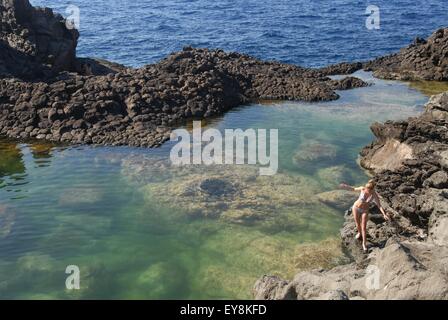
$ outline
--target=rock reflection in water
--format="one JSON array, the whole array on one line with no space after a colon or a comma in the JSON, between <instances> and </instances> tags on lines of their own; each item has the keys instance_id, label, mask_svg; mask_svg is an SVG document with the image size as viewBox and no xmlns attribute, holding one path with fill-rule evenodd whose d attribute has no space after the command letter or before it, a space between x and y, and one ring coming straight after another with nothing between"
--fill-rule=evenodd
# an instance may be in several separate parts
<instances>
[{"instance_id":1,"label":"rock reflection in water","mask_svg":"<svg viewBox=\"0 0 448 320\"><path fill-rule=\"evenodd\" d=\"M21 150L16 143L6 140L2 140L0 137L0 182L2 177L6 176L10 176L16 174L21 174L25 173L26 169L22 158L23 154Z\"/></svg>"},{"instance_id":2,"label":"rock reflection in water","mask_svg":"<svg viewBox=\"0 0 448 320\"><path fill-rule=\"evenodd\" d=\"M52 143L36 141L25 144L20 144L19 142L6 139L0 137L0 183L2 177L8 177L12 178L20 176L26 173L26 164L24 160L24 155L29 150L33 157L34 163L38 166L49 165L53 150L56 146Z\"/></svg>"}]
</instances>

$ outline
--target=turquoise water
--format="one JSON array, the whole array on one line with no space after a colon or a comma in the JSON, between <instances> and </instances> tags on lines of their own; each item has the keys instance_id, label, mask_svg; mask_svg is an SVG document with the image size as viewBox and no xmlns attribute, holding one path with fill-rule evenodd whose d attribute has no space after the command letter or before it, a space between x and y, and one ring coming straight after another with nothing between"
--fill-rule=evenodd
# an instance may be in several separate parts
<instances>
[{"instance_id":1,"label":"turquoise water","mask_svg":"<svg viewBox=\"0 0 448 320\"><path fill-rule=\"evenodd\" d=\"M341 180L354 184L363 183L367 177L356 164L359 149L373 139L368 126L374 121L405 118L419 113L427 97L403 83L375 80L361 71L360 76L375 84L369 87L342 92L339 101L312 104L295 102L254 104L241 107L207 123L210 128L277 128L279 132L279 173L272 177L260 177L256 168L248 166L172 167L168 159L171 141L158 149L140 149L123 147L57 146L40 142L21 143L4 139L0 140L0 298L13 299L88 299L249 298L254 281L263 274L277 274L283 277L292 277L297 271L321 267L330 267L346 261L339 245L338 233L343 221L343 209L326 205L315 195L334 190ZM195 187L206 179L216 179L235 186L235 193L224 199L199 194ZM65 290L65 267L76 264L80 269L80 290Z\"/></svg>"}]
</instances>

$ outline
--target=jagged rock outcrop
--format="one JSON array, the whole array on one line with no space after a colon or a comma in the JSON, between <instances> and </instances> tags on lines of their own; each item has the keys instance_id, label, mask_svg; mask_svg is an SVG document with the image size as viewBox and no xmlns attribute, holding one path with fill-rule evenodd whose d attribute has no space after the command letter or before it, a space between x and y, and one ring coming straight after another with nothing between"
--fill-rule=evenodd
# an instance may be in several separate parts
<instances>
[{"instance_id":1,"label":"jagged rock outcrop","mask_svg":"<svg viewBox=\"0 0 448 320\"><path fill-rule=\"evenodd\" d=\"M372 71L374 76L382 79L412 81L413 80L425 80L448 81L448 28L442 28L433 33L427 40L420 38L416 38L412 44L396 53L365 62L344 62L328 66L318 69L322 75L330 75L351 74L359 70Z\"/></svg>"},{"instance_id":2,"label":"jagged rock outcrop","mask_svg":"<svg viewBox=\"0 0 448 320\"><path fill-rule=\"evenodd\" d=\"M349 209L346 213L346 220L341 231L342 243L355 262L348 265L339 266L330 270L312 270L299 273L290 281L271 276L264 276L256 282L253 292L255 298L264 299L448 299L448 273L446 267L448 260L448 92L432 97L425 107L425 111L418 117L398 122L389 121L384 124L374 124L371 128L378 140L361 150L361 164L373 171L383 207L394 216L392 222L385 222L375 206L371 208L371 216L367 226L368 238L371 248L368 255L363 253L359 242L355 238L356 228Z\"/></svg>"},{"instance_id":3,"label":"jagged rock outcrop","mask_svg":"<svg viewBox=\"0 0 448 320\"><path fill-rule=\"evenodd\" d=\"M374 71L374 75L379 78L399 80L427 80L448 81L448 28L438 30L434 33L426 40L420 38L416 38L413 44L408 47L403 49L398 53L376 59L363 65L367 71Z\"/></svg>"},{"instance_id":4,"label":"jagged rock outcrop","mask_svg":"<svg viewBox=\"0 0 448 320\"><path fill-rule=\"evenodd\" d=\"M44 79L65 70L74 70L76 66L76 47L79 34L75 28L67 28L65 20L61 15L53 13L51 8L35 8L31 6L28 0L2 0L0 6L0 76L12 76L27 79Z\"/></svg>"},{"instance_id":5,"label":"jagged rock outcrop","mask_svg":"<svg viewBox=\"0 0 448 320\"><path fill-rule=\"evenodd\" d=\"M25 82L15 79L0 79L0 100L2 112L0 114L0 134L13 138L26 139L30 138L45 139L58 142L112 145L125 145L151 147L160 145L169 138L170 129L190 118L205 118L217 115L241 104L262 99L301 100L313 101L324 100L333 100L339 98L332 88L348 88L366 85L362 80L351 78L346 85L346 80L335 81L321 76L313 70L274 62L263 62L249 56L216 50L185 48L182 52L175 53L158 63L137 69L123 69L118 73L101 76L83 76L76 74L63 74L49 82Z\"/></svg>"},{"instance_id":6,"label":"jagged rock outcrop","mask_svg":"<svg viewBox=\"0 0 448 320\"><path fill-rule=\"evenodd\" d=\"M343 63L339 63L323 67L317 70L323 75L329 76L332 75L346 75L351 74L359 70L363 69L364 66L362 62L341 62Z\"/></svg>"}]
</instances>

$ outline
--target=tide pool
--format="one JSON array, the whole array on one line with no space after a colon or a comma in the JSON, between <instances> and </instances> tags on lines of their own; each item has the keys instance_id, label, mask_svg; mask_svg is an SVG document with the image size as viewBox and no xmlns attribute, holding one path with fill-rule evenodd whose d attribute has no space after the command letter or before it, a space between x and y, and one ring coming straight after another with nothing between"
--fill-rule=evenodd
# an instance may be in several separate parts
<instances>
[{"instance_id":1,"label":"tide pool","mask_svg":"<svg viewBox=\"0 0 448 320\"><path fill-rule=\"evenodd\" d=\"M406 118L420 113L427 96L405 83L373 79L369 73L357 72L357 76L374 84L368 87L340 92L341 100L320 103L284 102L265 102L239 107L218 118L206 121L205 127L221 130L241 128L279 129L279 170L275 176L259 176L257 167L249 165L173 166L168 158L173 142L169 142L157 149L141 149L125 147L59 146L42 142L22 142L0 139L0 299L199 299L250 298L252 285L262 274L275 274L288 279L301 270L331 267L348 261L340 247L339 230L343 222L344 204L330 198L339 183L362 184L368 177L356 164L359 150L374 139L369 128L371 122ZM67 265L77 265L80 269L80 290L69 291L65 287Z\"/></svg>"}]
</instances>

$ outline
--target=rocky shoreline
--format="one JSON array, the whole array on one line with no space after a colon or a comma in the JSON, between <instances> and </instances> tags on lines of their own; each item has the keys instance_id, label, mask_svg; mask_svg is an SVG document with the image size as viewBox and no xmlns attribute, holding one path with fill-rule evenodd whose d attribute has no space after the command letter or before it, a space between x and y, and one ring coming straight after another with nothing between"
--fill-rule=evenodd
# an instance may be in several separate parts
<instances>
[{"instance_id":1,"label":"rocky shoreline","mask_svg":"<svg viewBox=\"0 0 448 320\"><path fill-rule=\"evenodd\" d=\"M435 31L427 40L417 37L411 45L402 49L397 53L377 58L371 61L363 62L346 62L328 66L320 69L323 74L330 75L342 74L347 75L359 70L372 71L374 76L378 78L391 80L414 81L424 80L427 81L448 81L448 28L443 28Z\"/></svg>"},{"instance_id":2,"label":"rocky shoreline","mask_svg":"<svg viewBox=\"0 0 448 320\"><path fill-rule=\"evenodd\" d=\"M370 208L372 213L368 225L368 237L371 247L367 255L362 253L360 244L354 238L356 229L350 210L346 211L344 226L341 230L342 245L354 262L327 270L311 270L298 273L290 282L275 276L265 275L256 282L253 289L253 296L257 299L330 299L334 300L361 299L448 299L448 248L448 92L431 97L422 115L403 121L388 121L384 124L374 123L371 128L377 140L361 151L360 165L374 175L383 206L393 217L393 222L385 222L375 207ZM446 81L448 69L448 29L439 29L427 40L417 38L412 45L395 54L364 63L343 63L320 69L323 74L348 74L361 69L372 72L378 78L397 80L431 80Z\"/></svg>"},{"instance_id":3,"label":"rocky shoreline","mask_svg":"<svg viewBox=\"0 0 448 320\"><path fill-rule=\"evenodd\" d=\"M372 214L368 226L368 240L371 246L368 255L362 253L360 244L354 238L356 228L350 210L346 211L346 220L341 231L342 243L354 262L328 270L315 270L298 273L290 282L275 276L264 276L257 281L253 290L254 297L258 299L437 299L448 299L448 271L446 267L448 259L448 92L431 97L421 116L398 122L389 121L383 124L375 123L371 128L377 140L361 151L361 165L373 172L382 204L393 217L393 222L385 222L375 207L371 209ZM377 286L369 286L375 271L379 276Z\"/></svg>"},{"instance_id":4,"label":"rocky shoreline","mask_svg":"<svg viewBox=\"0 0 448 320\"><path fill-rule=\"evenodd\" d=\"M135 69L97 59L76 57L78 31L67 28L65 20L49 8L33 8L27 0L0 0L0 135L17 139L35 139L77 144L122 145L156 148L169 138L171 129L192 119L214 117L240 105L263 100L288 100L327 101L339 99L335 91L367 86L363 80L350 76L334 81L329 76L339 74L347 75L362 69L373 72L376 77L401 80L448 80L448 29L440 29L426 40L417 38L413 44L397 53L366 62L342 63L318 69L312 69L270 61L263 61L243 54L187 47L154 64ZM372 246L368 255L364 255L354 237L355 226L349 211L341 233L342 242L354 262L328 270L301 271L290 282L267 274L258 280L253 289L254 298L262 299L448 299L448 232L448 92L431 98L421 116L398 122L374 123L371 128L377 140L362 150L360 164L374 174L384 206L395 217L391 223L384 222L374 208L368 226L369 241ZM367 266L373 266L380 276L379 289L366 286L373 273Z\"/></svg>"},{"instance_id":5,"label":"rocky shoreline","mask_svg":"<svg viewBox=\"0 0 448 320\"><path fill-rule=\"evenodd\" d=\"M95 59L77 59L75 53L78 36L77 31L67 29L64 18L48 9L33 8L27 0L2 0L0 43L5 49L0 57L0 74L4 76L0 81L0 134L13 138L24 139L33 138L59 142L110 145L124 145L148 147L160 146L168 138L172 128L191 119L213 117L239 105L260 100L304 100L309 101L332 100L339 98L335 91L368 85L363 81L353 77L340 80L332 80L320 71L276 62L266 62L246 55L215 50L186 48L182 51L172 54L158 63L134 69Z\"/></svg>"},{"instance_id":6,"label":"rocky shoreline","mask_svg":"<svg viewBox=\"0 0 448 320\"><path fill-rule=\"evenodd\" d=\"M328 101L340 98L335 91L367 86L364 81L351 76L338 80L332 80L329 75L348 74L360 69L374 70L376 75L393 78L390 74L406 74L402 78L409 78L409 66L415 66L412 78L430 79L429 74L434 74L433 79L445 80L446 46L447 30L438 30L428 41L420 40L400 53L365 63L343 63L319 69L304 68L272 61L261 61L247 55L216 50L187 48L172 54L158 63L135 69L98 59L76 57L76 48L79 35L76 29L69 29L63 17L48 8L33 8L27 0L1 0L0 57L0 135L22 140L35 139L74 144L119 145L146 147L158 147L168 139L172 129L192 119L215 117L239 105L265 100L287 100ZM413 65L417 56L420 64Z\"/></svg>"}]
</instances>

